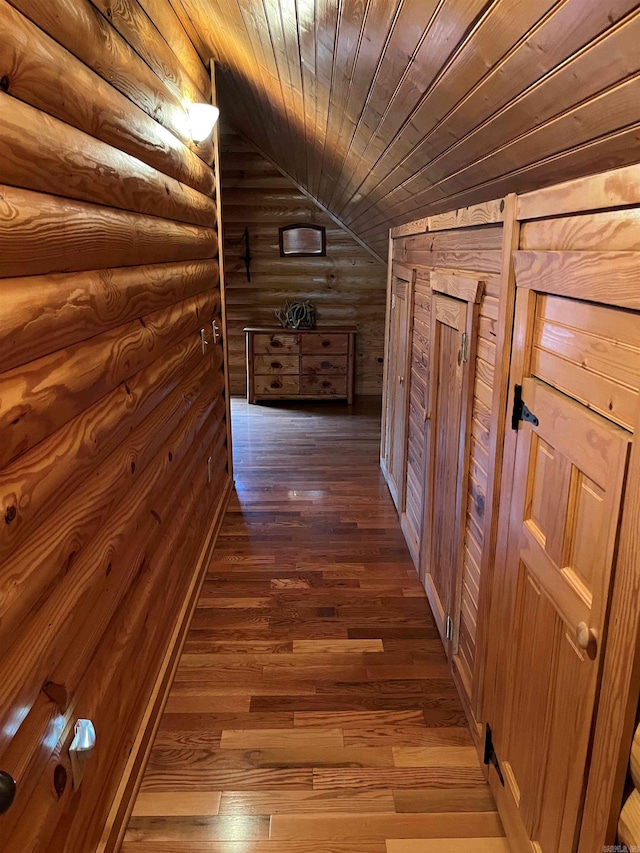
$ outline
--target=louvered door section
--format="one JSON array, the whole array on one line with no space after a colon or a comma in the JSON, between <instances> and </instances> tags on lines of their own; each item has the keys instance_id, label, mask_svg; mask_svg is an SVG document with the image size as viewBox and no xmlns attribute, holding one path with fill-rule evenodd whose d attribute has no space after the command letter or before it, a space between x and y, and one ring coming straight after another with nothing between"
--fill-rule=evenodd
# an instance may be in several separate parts
<instances>
[{"instance_id":1,"label":"louvered door section","mask_svg":"<svg viewBox=\"0 0 640 853\"><path fill-rule=\"evenodd\" d=\"M410 320L412 307L414 272L394 263L391 287L391 295L387 321L387 358L383 406L385 427L383 431L382 466L391 494L399 512L403 513L404 480L405 476L409 377Z\"/></svg>"},{"instance_id":2,"label":"louvered door section","mask_svg":"<svg viewBox=\"0 0 640 853\"><path fill-rule=\"evenodd\" d=\"M469 465L475 357L480 302L485 284L480 279L434 271L431 277L430 385L427 418L430 422L430 436L427 481L428 485L424 525L428 533L423 542L424 585L449 655L456 655L458 646L463 579L465 518L467 506L467 485Z\"/></svg>"},{"instance_id":3,"label":"louvered door section","mask_svg":"<svg viewBox=\"0 0 640 853\"><path fill-rule=\"evenodd\" d=\"M420 573L420 554L423 531L424 500L425 494L426 454L429 438L429 422L426 417L429 387L429 347L431 316L431 293L429 273L425 271L416 275L414 286L413 309L411 319L409 386L408 392L407 453L401 519L402 528L416 568Z\"/></svg>"}]
</instances>

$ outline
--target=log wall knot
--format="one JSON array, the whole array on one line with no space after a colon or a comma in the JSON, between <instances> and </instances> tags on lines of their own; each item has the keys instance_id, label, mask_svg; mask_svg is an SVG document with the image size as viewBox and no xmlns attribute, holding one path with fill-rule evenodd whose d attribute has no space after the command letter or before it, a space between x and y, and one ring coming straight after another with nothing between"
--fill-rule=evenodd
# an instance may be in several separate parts
<instances>
[{"instance_id":1,"label":"log wall knot","mask_svg":"<svg viewBox=\"0 0 640 853\"><path fill-rule=\"evenodd\" d=\"M66 769L62 764L58 764L54 770L54 789L59 799L64 792L66 787L68 774Z\"/></svg>"}]
</instances>

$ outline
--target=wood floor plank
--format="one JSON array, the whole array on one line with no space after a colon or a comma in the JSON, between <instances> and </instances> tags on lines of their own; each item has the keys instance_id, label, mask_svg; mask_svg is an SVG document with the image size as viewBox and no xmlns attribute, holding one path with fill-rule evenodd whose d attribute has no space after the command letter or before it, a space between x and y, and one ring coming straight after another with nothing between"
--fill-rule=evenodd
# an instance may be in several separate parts
<instances>
[{"instance_id":1,"label":"wood floor plank","mask_svg":"<svg viewBox=\"0 0 640 853\"><path fill-rule=\"evenodd\" d=\"M414 747L396 746L392 748L395 766L411 768L420 767L451 767L458 766L478 767L478 756L474 746L450 746L424 746Z\"/></svg>"},{"instance_id":2,"label":"wood floor plank","mask_svg":"<svg viewBox=\"0 0 640 853\"><path fill-rule=\"evenodd\" d=\"M214 841L208 842L163 842L140 840L126 839L121 853L387 853L384 841L366 842L331 842L310 840L289 842L275 841L253 841L249 840L220 842Z\"/></svg>"},{"instance_id":3,"label":"wood floor plank","mask_svg":"<svg viewBox=\"0 0 640 853\"><path fill-rule=\"evenodd\" d=\"M456 788L477 784L482 786L486 784L483 774L479 767L449 768L437 768L315 768L313 774L313 786L315 790L327 790L344 788L363 789L372 789L384 787L398 788L416 788L438 786Z\"/></svg>"},{"instance_id":4,"label":"wood floor plank","mask_svg":"<svg viewBox=\"0 0 640 853\"><path fill-rule=\"evenodd\" d=\"M495 805L492 795L486 786L478 786L467 788L454 789L428 788L418 788L394 790L393 795L395 806L395 811L399 813L409 812L428 813L432 812L455 811L467 812L474 811L495 811Z\"/></svg>"},{"instance_id":5,"label":"wood floor plank","mask_svg":"<svg viewBox=\"0 0 640 853\"><path fill-rule=\"evenodd\" d=\"M392 793L388 788L371 791L345 791L338 793L332 791L254 792L224 791L220 805L220 814L252 814L264 815L327 812L337 813L342 812L388 812L394 810L394 799Z\"/></svg>"},{"instance_id":6,"label":"wood floor plank","mask_svg":"<svg viewBox=\"0 0 640 853\"><path fill-rule=\"evenodd\" d=\"M394 767L394 755L391 747L349 747L335 748L295 746L295 747L259 750L258 764L262 767L331 767L335 768L346 767Z\"/></svg>"},{"instance_id":7,"label":"wood floor plank","mask_svg":"<svg viewBox=\"0 0 640 853\"><path fill-rule=\"evenodd\" d=\"M176 816L209 816L218 815L221 797L221 791L204 793L197 792L175 793L141 793L136 800L132 816L139 817L163 816L167 817Z\"/></svg>"},{"instance_id":8,"label":"wood floor plank","mask_svg":"<svg viewBox=\"0 0 640 853\"><path fill-rule=\"evenodd\" d=\"M204 713L227 712L238 713L249 710L251 700L249 696L227 695L180 695L171 691L166 707L166 713L191 713L200 714Z\"/></svg>"},{"instance_id":9,"label":"wood floor plank","mask_svg":"<svg viewBox=\"0 0 640 853\"><path fill-rule=\"evenodd\" d=\"M293 649L294 653L338 653L342 654L368 652L382 652L384 649L382 639L373 639L364 640L327 641L307 640L293 640Z\"/></svg>"},{"instance_id":10,"label":"wood floor plank","mask_svg":"<svg viewBox=\"0 0 640 853\"><path fill-rule=\"evenodd\" d=\"M376 813L350 814L274 815L271 821L271 840L296 840L303 837L312 837L318 840L374 840L392 838L424 838L494 836L502 836L503 832L501 822L495 813L447 813L424 814L382 814Z\"/></svg>"},{"instance_id":11,"label":"wood floor plank","mask_svg":"<svg viewBox=\"0 0 640 853\"><path fill-rule=\"evenodd\" d=\"M435 624L403 538L389 493L379 470L379 403L362 400L349 407L340 404L261 407L233 400L236 491L233 495L130 821L122 853L436 853L505 853L503 833L473 742Z\"/></svg>"},{"instance_id":12,"label":"wood floor plank","mask_svg":"<svg viewBox=\"0 0 640 853\"><path fill-rule=\"evenodd\" d=\"M183 843L207 841L222 841L265 840L269 839L270 819L264 816L230 815L220 816L190 816L132 817L126 834L131 843L137 839L154 841L158 844L165 842L179 842Z\"/></svg>"},{"instance_id":13,"label":"wood floor plank","mask_svg":"<svg viewBox=\"0 0 640 853\"><path fill-rule=\"evenodd\" d=\"M210 769L195 767L184 769L167 767L159 770L149 768L145 774L141 788L142 792L196 791L209 790L247 790L251 791L272 790L297 790L312 789L313 784L312 770L307 768L285 769L273 768L247 769L243 768L233 769Z\"/></svg>"},{"instance_id":14,"label":"wood floor plank","mask_svg":"<svg viewBox=\"0 0 640 853\"><path fill-rule=\"evenodd\" d=\"M512 853L506 838L479 838L462 839L456 838L387 840L386 845L386 853L472 853Z\"/></svg>"},{"instance_id":15,"label":"wood floor plank","mask_svg":"<svg viewBox=\"0 0 640 853\"><path fill-rule=\"evenodd\" d=\"M293 731L285 729L270 729L262 728L246 730L228 730L222 732L220 746L227 749L293 749L297 748L310 749L340 749L345 745L341 728L313 730L301 730Z\"/></svg>"},{"instance_id":16,"label":"wood floor plank","mask_svg":"<svg viewBox=\"0 0 640 853\"><path fill-rule=\"evenodd\" d=\"M400 747L429 747L445 745L450 746L466 746L471 747L473 742L470 731L464 727L457 727L421 728L417 726L395 726L390 724L377 726L352 728L344 730L344 746L365 746L388 745Z\"/></svg>"},{"instance_id":17,"label":"wood floor plank","mask_svg":"<svg viewBox=\"0 0 640 853\"><path fill-rule=\"evenodd\" d=\"M364 726L373 726L382 727L399 725L414 726L421 728L425 728L425 720L421 710L409 710L405 711L354 711L316 712L294 711L294 726L307 727L314 727L332 725L339 726L344 730L358 729Z\"/></svg>"}]
</instances>

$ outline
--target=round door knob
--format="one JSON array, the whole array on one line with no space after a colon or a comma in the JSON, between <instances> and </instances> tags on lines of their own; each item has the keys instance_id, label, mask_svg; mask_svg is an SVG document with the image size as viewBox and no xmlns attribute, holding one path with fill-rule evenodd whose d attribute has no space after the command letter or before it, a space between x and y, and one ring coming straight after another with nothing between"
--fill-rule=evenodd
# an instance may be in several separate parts
<instances>
[{"instance_id":1,"label":"round door knob","mask_svg":"<svg viewBox=\"0 0 640 853\"><path fill-rule=\"evenodd\" d=\"M402 384L404 383L404 376L400 376L399 379L399 383Z\"/></svg>"},{"instance_id":2,"label":"round door knob","mask_svg":"<svg viewBox=\"0 0 640 853\"><path fill-rule=\"evenodd\" d=\"M10 774L4 771L0 771L0 815L8 811L12 805L14 801L16 793L16 782Z\"/></svg>"},{"instance_id":3,"label":"round door knob","mask_svg":"<svg viewBox=\"0 0 640 853\"><path fill-rule=\"evenodd\" d=\"M595 650L597 643L596 633L590 628L586 622L579 622L576 628L576 639L580 648L584 650Z\"/></svg>"}]
</instances>

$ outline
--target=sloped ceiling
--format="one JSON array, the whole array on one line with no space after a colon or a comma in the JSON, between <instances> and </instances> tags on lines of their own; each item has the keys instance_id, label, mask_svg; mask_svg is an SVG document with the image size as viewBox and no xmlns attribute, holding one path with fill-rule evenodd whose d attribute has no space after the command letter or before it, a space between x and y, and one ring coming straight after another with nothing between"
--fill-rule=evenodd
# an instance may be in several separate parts
<instances>
[{"instance_id":1,"label":"sloped ceiling","mask_svg":"<svg viewBox=\"0 0 640 853\"><path fill-rule=\"evenodd\" d=\"M220 65L219 87L221 104L229 121L375 250L385 255L387 228L431 213L640 160L640 13L638 0L173 0L183 4L201 40Z\"/></svg>"}]
</instances>

